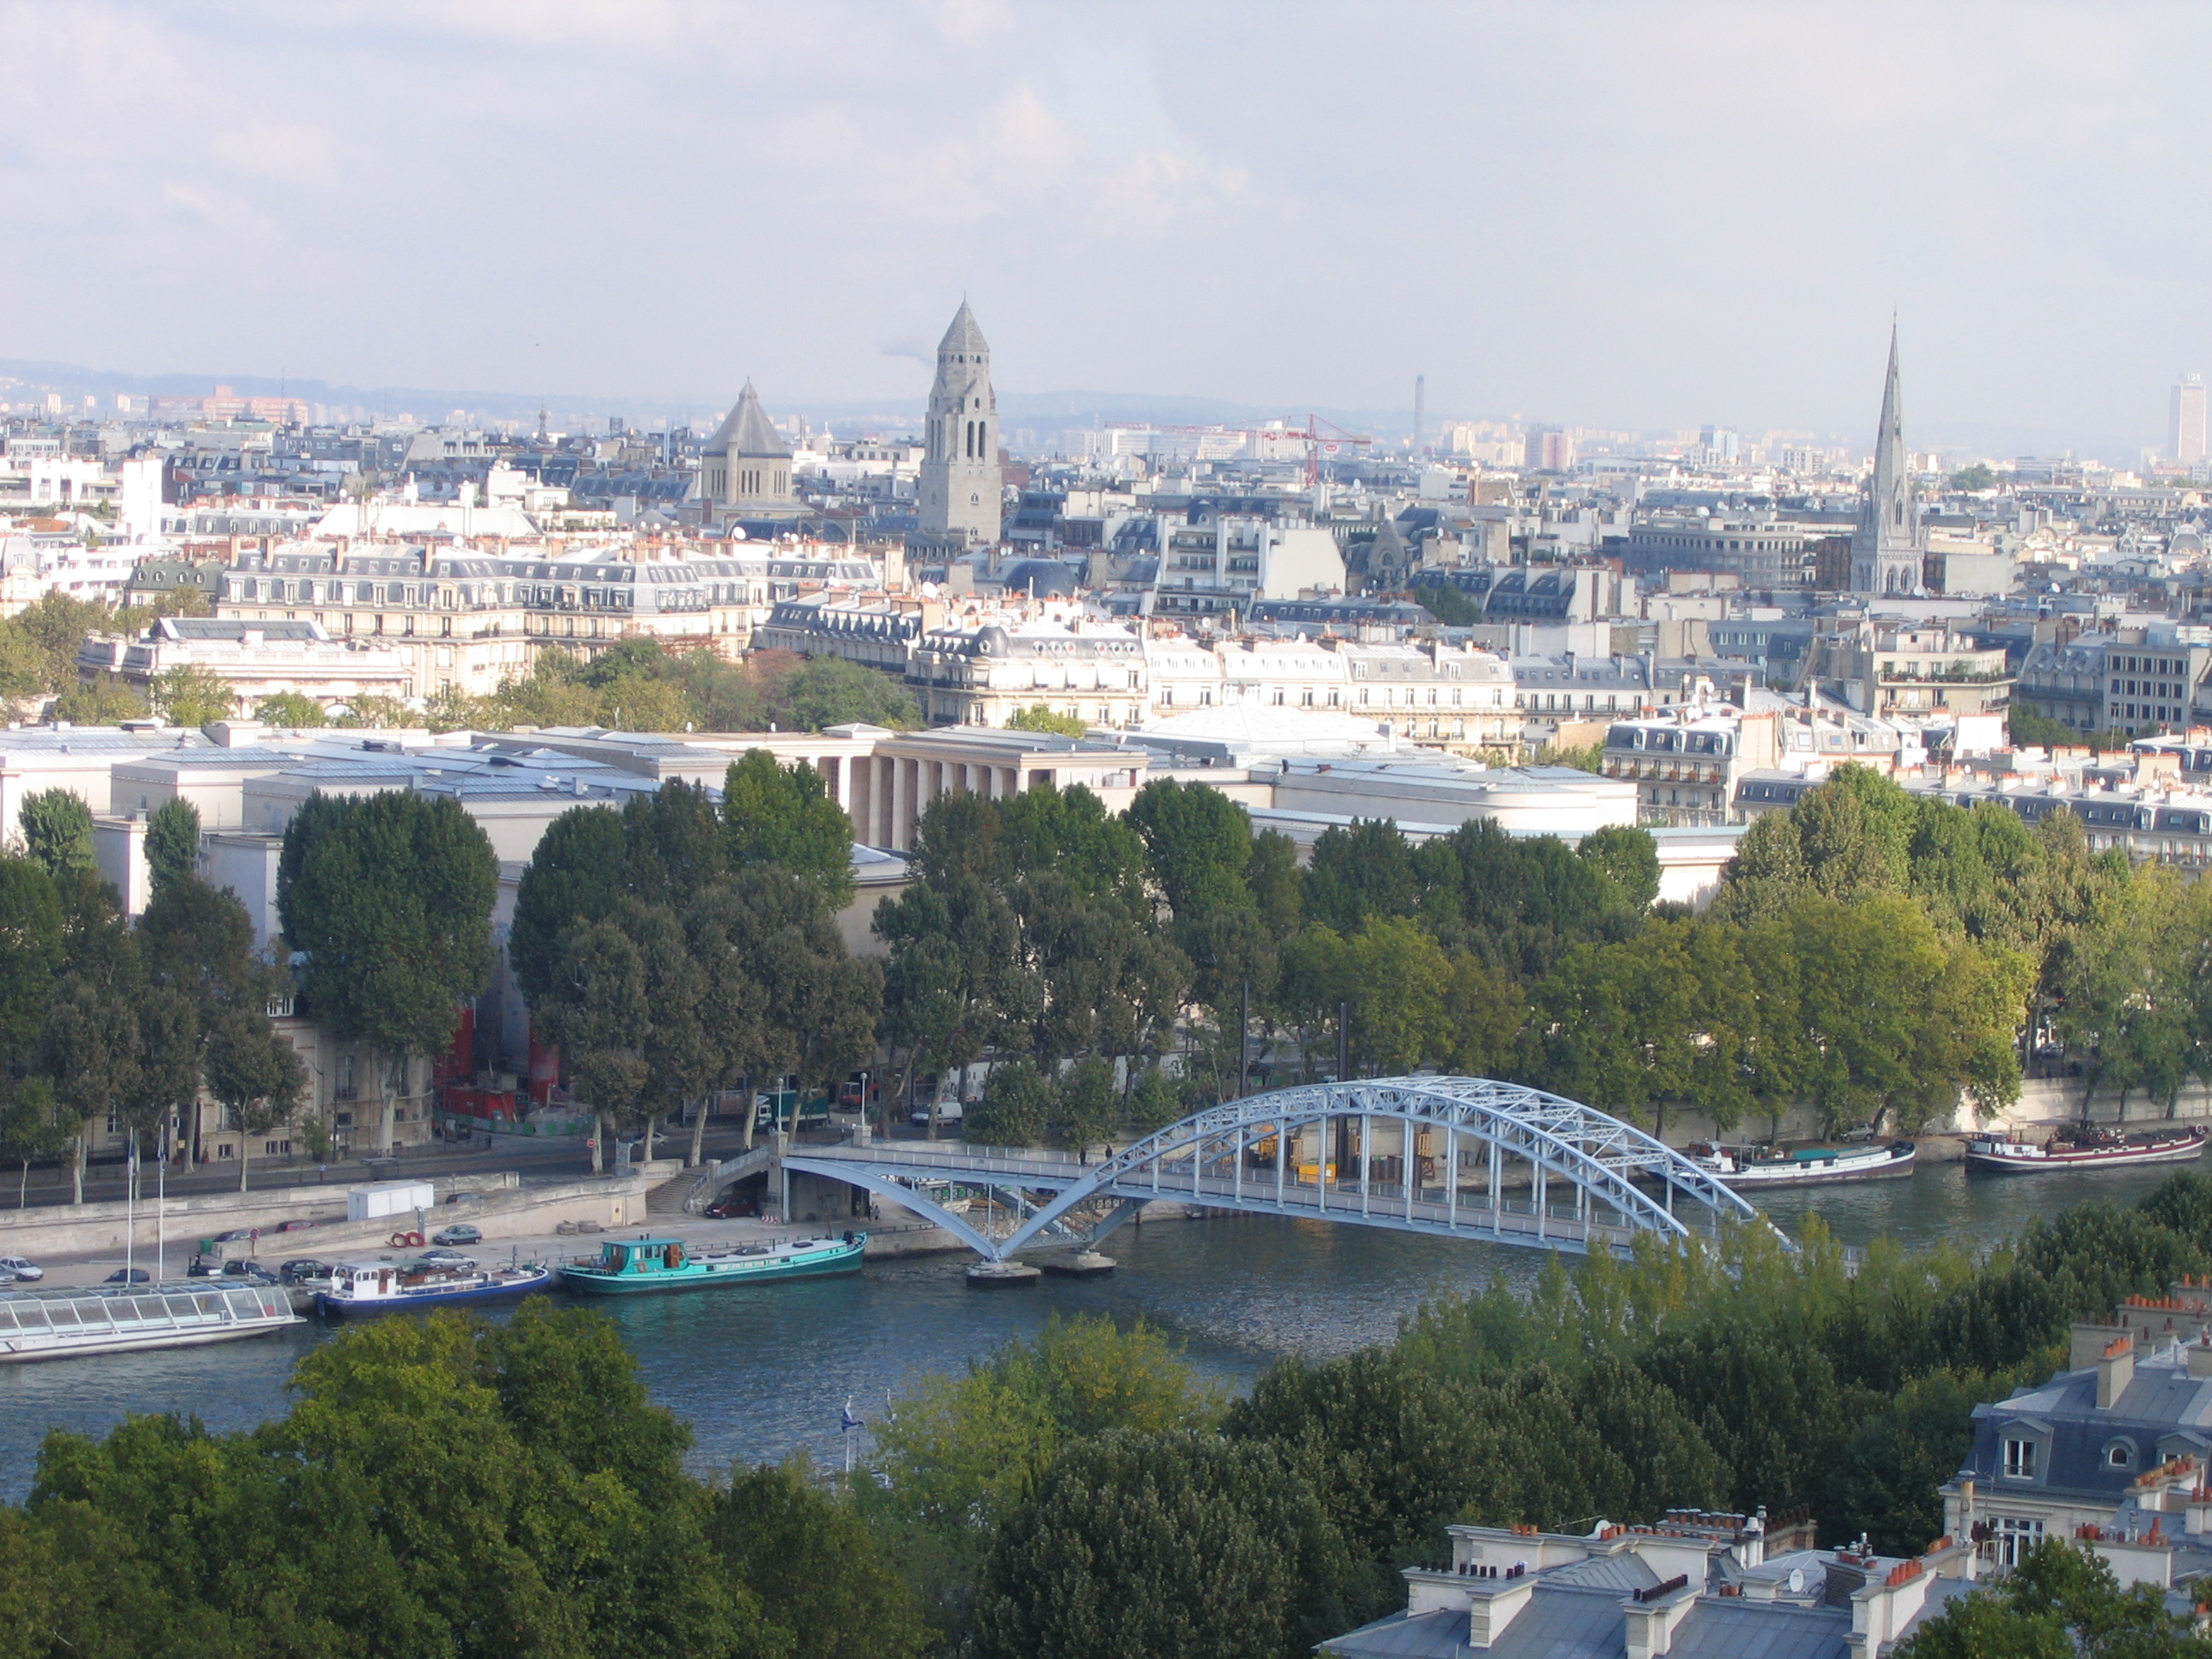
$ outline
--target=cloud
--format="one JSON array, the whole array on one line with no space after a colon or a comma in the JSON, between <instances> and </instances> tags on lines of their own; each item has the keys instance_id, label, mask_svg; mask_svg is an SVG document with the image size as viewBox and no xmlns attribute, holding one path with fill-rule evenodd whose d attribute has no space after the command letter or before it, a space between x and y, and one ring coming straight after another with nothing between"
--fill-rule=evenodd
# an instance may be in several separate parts
<instances>
[{"instance_id":1,"label":"cloud","mask_svg":"<svg viewBox=\"0 0 2212 1659\"><path fill-rule=\"evenodd\" d=\"M0 183L15 209L0 268L18 353L147 368L276 368L348 381L555 388L725 402L750 372L774 401L918 397L946 316L970 292L1009 389L1096 386L1338 407L1404 404L1419 371L1439 416L1536 411L1585 424L1865 429L1890 309L1903 313L1914 419L1930 434L1998 418L2155 442L2168 378L2212 362L2199 276L2212 249L2193 146L2212 13L2171 8L1604 3L1222 6L1143 0L1088 9L1014 0L216 0L190 9L105 0L0 3L12 64Z\"/></svg>"}]
</instances>

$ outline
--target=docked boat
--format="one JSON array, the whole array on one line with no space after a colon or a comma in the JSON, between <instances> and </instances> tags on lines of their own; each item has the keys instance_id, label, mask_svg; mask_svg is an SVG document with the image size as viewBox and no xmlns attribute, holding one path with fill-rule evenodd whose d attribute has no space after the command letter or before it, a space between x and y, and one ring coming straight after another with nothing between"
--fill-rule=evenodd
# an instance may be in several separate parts
<instances>
[{"instance_id":1,"label":"docked boat","mask_svg":"<svg viewBox=\"0 0 2212 1659\"><path fill-rule=\"evenodd\" d=\"M679 1238L641 1236L634 1239L605 1241L598 1257L581 1258L561 1267L562 1281L572 1290L597 1296L661 1293L853 1272L861 1267L867 1240L866 1232L847 1231L842 1236L712 1245L701 1248Z\"/></svg>"},{"instance_id":2,"label":"docked boat","mask_svg":"<svg viewBox=\"0 0 2212 1659\"><path fill-rule=\"evenodd\" d=\"M1686 1149L1691 1159L1732 1188L1765 1188L1908 1176L1913 1168L1917 1150L1914 1141L1900 1139L1885 1145L1828 1146L1784 1150L1702 1145Z\"/></svg>"},{"instance_id":3,"label":"docked boat","mask_svg":"<svg viewBox=\"0 0 2212 1659\"><path fill-rule=\"evenodd\" d=\"M342 1265L332 1268L328 1286L315 1291L315 1307L327 1318L504 1301L555 1287L554 1269L537 1263L486 1267L456 1263L381 1261Z\"/></svg>"},{"instance_id":4,"label":"docked boat","mask_svg":"<svg viewBox=\"0 0 2212 1659\"><path fill-rule=\"evenodd\" d=\"M0 1364L205 1345L275 1333L303 1323L283 1291L275 1286L216 1286L195 1285L134 1287L129 1291L20 1294L0 1297Z\"/></svg>"},{"instance_id":5,"label":"docked boat","mask_svg":"<svg viewBox=\"0 0 2212 1659\"><path fill-rule=\"evenodd\" d=\"M2008 1133L1989 1131L1973 1136L1966 1142L1966 1158L1969 1167L1995 1173L2020 1174L2194 1161L2202 1154L2208 1134L2202 1125L2166 1124L2130 1133L2107 1126L2069 1125L2055 1131L2040 1141L2016 1139Z\"/></svg>"}]
</instances>

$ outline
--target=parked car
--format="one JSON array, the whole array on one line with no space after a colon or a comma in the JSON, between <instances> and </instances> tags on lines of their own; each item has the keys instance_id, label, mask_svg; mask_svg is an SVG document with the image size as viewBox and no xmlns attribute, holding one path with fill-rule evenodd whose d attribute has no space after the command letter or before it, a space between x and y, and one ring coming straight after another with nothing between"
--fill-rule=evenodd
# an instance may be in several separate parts
<instances>
[{"instance_id":1,"label":"parked car","mask_svg":"<svg viewBox=\"0 0 2212 1659\"><path fill-rule=\"evenodd\" d=\"M331 1265L313 1258L298 1258L281 1263L278 1275L283 1283L299 1284L327 1279L333 1271Z\"/></svg>"},{"instance_id":2,"label":"parked car","mask_svg":"<svg viewBox=\"0 0 2212 1659\"><path fill-rule=\"evenodd\" d=\"M33 1281L44 1278L44 1270L21 1256L0 1256L0 1271L8 1273L14 1280Z\"/></svg>"},{"instance_id":3,"label":"parked car","mask_svg":"<svg viewBox=\"0 0 2212 1659\"><path fill-rule=\"evenodd\" d=\"M118 1269L110 1274L104 1282L111 1285L132 1284L144 1284L151 1282L149 1273L144 1269L132 1267L125 1269Z\"/></svg>"},{"instance_id":4,"label":"parked car","mask_svg":"<svg viewBox=\"0 0 2212 1659\"><path fill-rule=\"evenodd\" d=\"M474 1267L475 1259L459 1250L448 1249L437 1249L423 1251L419 1258L422 1263L450 1267L465 1268Z\"/></svg>"},{"instance_id":5,"label":"parked car","mask_svg":"<svg viewBox=\"0 0 2212 1659\"><path fill-rule=\"evenodd\" d=\"M720 1199L707 1206L702 1212L708 1218L724 1219L754 1213L755 1206L733 1195Z\"/></svg>"},{"instance_id":6,"label":"parked car","mask_svg":"<svg viewBox=\"0 0 2212 1659\"><path fill-rule=\"evenodd\" d=\"M937 1103L935 1109L936 1119L939 1125L959 1123L963 1118L963 1103L958 1100L949 1097ZM931 1109L927 1104L919 1104L910 1115L910 1121L917 1127L926 1127L931 1121Z\"/></svg>"},{"instance_id":7,"label":"parked car","mask_svg":"<svg viewBox=\"0 0 2212 1659\"><path fill-rule=\"evenodd\" d=\"M256 1284L270 1285L278 1282L277 1278L257 1261L250 1260L234 1260L223 1263L221 1277Z\"/></svg>"},{"instance_id":8,"label":"parked car","mask_svg":"<svg viewBox=\"0 0 2212 1659\"><path fill-rule=\"evenodd\" d=\"M250 1241L254 1236L255 1229L233 1229L216 1235L216 1243L226 1243Z\"/></svg>"},{"instance_id":9,"label":"parked car","mask_svg":"<svg viewBox=\"0 0 2212 1659\"><path fill-rule=\"evenodd\" d=\"M275 1231L280 1233L297 1231L312 1228L319 1224L313 1218L291 1218L280 1223Z\"/></svg>"},{"instance_id":10,"label":"parked car","mask_svg":"<svg viewBox=\"0 0 2212 1659\"><path fill-rule=\"evenodd\" d=\"M456 1223L437 1231L432 1237L432 1243L440 1246L474 1245L482 1243L481 1231L472 1224Z\"/></svg>"}]
</instances>

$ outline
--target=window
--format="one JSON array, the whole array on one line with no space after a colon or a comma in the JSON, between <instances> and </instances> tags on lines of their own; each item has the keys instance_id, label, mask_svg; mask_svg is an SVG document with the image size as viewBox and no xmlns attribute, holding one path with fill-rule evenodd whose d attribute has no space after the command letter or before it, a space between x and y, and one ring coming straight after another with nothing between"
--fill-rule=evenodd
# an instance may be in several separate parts
<instances>
[{"instance_id":1,"label":"window","mask_svg":"<svg viewBox=\"0 0 2212 1659\"><path fill-rule=\"evenodd\" d=\"M337 1061L333 1097L337 1100L352 1100L356 1098L354 1056L348 1054L340 1056Z\"/></svg>"},{"instance_id":2,"label":"window","mask_svg":"<svg viewBox=\"0 0 2212 1659\"><path fill-rule=\"evenodd\" d=\"M2045 1526L2042 1520L2022 1517L2000 1516L1994 1518L1995 1532L2000 1563L2006 1567L2017 1566L2022 1556L2043 1539Z\"/></svg>"},{"instance_id":3,"label":"window","mask_svg":"<svg viewBox=\"0 0 2212 1659\"><path fill-rule=\"evenodd\" d=\"M2038 1468L2038 1444L2033 1440L2008 1437L2002 1442L2002 1473L2008 1479L2034 1479Z\"/></svg>"},{"instance_id":4,"label":"window","mask_svg":"<svg viewBox=\"0 0 2212 1659\"><path fill-rule=\"evenodd\" d=\"M2132 1461L2132 1449L2125 1441L2117 1441L2108 1445L2106 1449L2104 1460L2107 1467L2119 1468L2130 1467Z\"/></svg>"}]
</instances>

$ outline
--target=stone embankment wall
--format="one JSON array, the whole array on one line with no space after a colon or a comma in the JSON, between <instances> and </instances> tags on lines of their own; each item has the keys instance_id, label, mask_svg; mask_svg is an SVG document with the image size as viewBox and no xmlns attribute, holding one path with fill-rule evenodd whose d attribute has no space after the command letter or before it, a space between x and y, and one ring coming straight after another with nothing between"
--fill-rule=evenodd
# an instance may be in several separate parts
<instances>
[{"instance_id":1,"label":"stone embankment wall","mask_svg":"<svg viewBox=\"0 0 2212 1659\"><path fill-rule=\"evenodd\" d=\"M158 1223L151 1194L132 1211L120 1201L0 1212L0 1252L32 1257L78 1255L125 1249L127 1229L135 1228L137 1247L150 1249L159 1228L172 1246L189 1253L195 1243L221 1232L258 1227L260 1242L240 1241L218 1247L217 1256L327 1255L332 1251L383 1245L403 1222L411 1229L412 1216L351 1224L344 1218L348 1186L329 1185L168 1199ZM479 1226L488 1241L543 1236L564 1221L594 1220L603 1226L635 1225L645 1216L646 1179L634 1176L521 1186L517 1171L439 1177L431 1182L438 1205L424 1216L426 1231L462 1219ZM277 1232L282 1222L300 1218L317 1224L293 1232ZM448 1203L457 1192L478 1194L473 1202Z\"/></svg>"}]
</instances>

